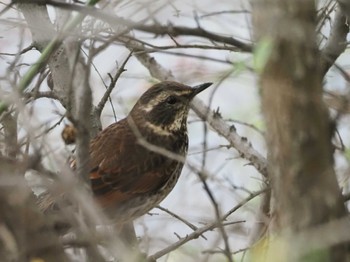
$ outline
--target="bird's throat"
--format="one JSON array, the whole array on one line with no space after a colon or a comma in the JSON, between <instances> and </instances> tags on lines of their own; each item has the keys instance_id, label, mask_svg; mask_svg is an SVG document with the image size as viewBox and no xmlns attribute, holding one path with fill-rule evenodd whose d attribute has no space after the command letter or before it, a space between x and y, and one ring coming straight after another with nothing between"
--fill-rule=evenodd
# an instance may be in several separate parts
<instances>
[{"instance_id":1,"label":"bird's throat","mask_svg":"<svg viewBox=\"0 0 350 262\"><path fill-rule=\"evenodd\" d=\"M186 132L187 134L187 130L186 119L175 119L172 123L167 125L157 124L147 121L143 122L143 128L147 129L148 131L161 136L173 136L180 132Z\"/></svg>"}]
</instances>

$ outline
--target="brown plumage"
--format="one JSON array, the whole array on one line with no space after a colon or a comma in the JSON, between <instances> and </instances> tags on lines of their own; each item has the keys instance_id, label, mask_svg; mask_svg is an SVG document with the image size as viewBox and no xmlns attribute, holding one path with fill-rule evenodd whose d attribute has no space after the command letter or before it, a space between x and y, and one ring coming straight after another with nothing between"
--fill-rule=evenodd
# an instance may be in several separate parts
<instances>
[{"instance_id":1,"label":"brown plumage","mask_svg":"<svg viewBox=\"0 0 350 262\"><path fill-rule=\"evenodd\" d=\"M161 202L175 186L183 167L183 162L175 160L165 154L157 153L139 142L143 141L182 157L186 156L188 146L187 125L187 119L190 103L194 96L211 85L211 83L206 83L193 88L176 82L165 81L155 85L146 91L137 102L127 117L109 126L98 134L91 142L90 149L90 166L91 170L90 177L91 185L96 201L119 223L124 223L132 220L144 214Z\"/></svg>"},{"instance_id":2,"label":"brown plumage","mask_svg":"<svg viewBox=\"0 0 350 262\"><path fill-rule=\"evenodd\" d=\"M212 84L208 83L193 88L174 82L163 82L155 85L142 95L126 118L109 126L93 139L90 146L91 168L90 180L93 192L98 203L120 223L132 220L144 214L157 205L165 198L175 185L181 172L183 164L164 155L154 152L138 142L142 139L155 146L185 157L188 145L187 128L187 117L189 109L189 104L194 96Z\"/></svg>"}]
</instances>

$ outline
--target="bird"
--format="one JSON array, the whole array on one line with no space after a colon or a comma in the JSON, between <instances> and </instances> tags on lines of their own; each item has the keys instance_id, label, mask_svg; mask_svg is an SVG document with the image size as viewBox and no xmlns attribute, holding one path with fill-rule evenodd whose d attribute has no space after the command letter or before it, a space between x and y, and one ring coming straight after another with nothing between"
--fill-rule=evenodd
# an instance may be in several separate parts
<instances>
[{"instance_id":1,"label":"bird","mask_svg":"<svg viewBox=\"0 0 350 262\"><path fill-rule=\"evenodd\" d=\"M213 84L205 83L192 87L181 83L170 81L163 81L152 86L140 97L127 116L123 119L110 125L99 133L96 137L91 140L90 147L89 179L94 198L98 205L104 210L106 214L119 224L125 224L145 214L155 207L172 191L178 180L184 165L184 160L187 154L188 146L187 121L191 101L198 94Z\"/></svg>"},{"instance_id":2,"label":"bird","mask_svg":"<svg viewBox=\"0 0 350 262\"><path fill-rule=\"evenodd\" d=\"M170 81L165 81L154 85L142 95L131 110L127 117L109 126L101 132L90 143L90 179L92 192L97 203L120 224L131 221L145 214L160 203L170 192L177 182L184 165L183 161L169 157L169 153L184 159L187 153L188 147L187 120L191 102L194 97L213 83L206 83L193 87ZM163 154L149 147L164 150Z\"/></svg>"}]
</instances>

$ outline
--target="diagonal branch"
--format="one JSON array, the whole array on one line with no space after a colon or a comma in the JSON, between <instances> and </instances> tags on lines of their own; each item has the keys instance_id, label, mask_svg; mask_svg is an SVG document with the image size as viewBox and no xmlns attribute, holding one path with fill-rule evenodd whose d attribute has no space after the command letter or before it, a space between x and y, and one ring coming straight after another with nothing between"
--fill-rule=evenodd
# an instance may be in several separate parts
<instances>
[{"instance_id":1,"label":"diagonal branch","mask_svg":"<svg viewBox=\"0 0 350 262\"><path fill-rule=\"evenodd\" d=\"M174 213L168 209L165 208L161 206L159 206L155 207L167 213L171 216L177 219L182 222L193 230L197 230L199 228L188 221L178 215ZM203 238L206 240L208 239L204 236L200 236Z\"/></svg>"},{"instance_id":2,"label":"diagonal branch","mask_svg":"<svg viewBox=\"0 0 350 262\"><path fill-rule=\"evenodd\" d=\"M267 177L267 162L265 158L257 151L253 147L250 142L246 138L239 135L237 133L234 126L229 126L222 118L218 113L214 112L210 112L210 109L205 106L203 102L199 99L195 98L192 104L192 108L197 115L203 120L207 121L207 122L218 134L222 136L230 142L231 146L235 148L243 159L247 159L266 179Z\"/></svg>"},{"instance_id":3,"label":"diagonal branch","mask_svg":"<svg viewBox=\"0 0 350 262\"><path fill-rule=\"evenodd\" d=\"M343 53L347 46L347 36L349 32L349 26L347 23L347 17L344 13L342 6L340 3L336 11L335 16L328 41L324 47L321 52L323 58L321 66L322 74L324 76L329 69L334 63L339 56L339 55Z\"/></svg>"},{"instance_id":4,"label":"diagonal branch","mask_svg":"<svg viewBox=\"0 0 350 262\"><path fill-rule=\"evenodd\" d=\"M171 245L159 251L152 255L147 258L148 261L154 261L159 258L169 253L174 250L190 241L199 237L204 233L212 230L219 226L222 222L222 221L226 220L229 215L236 211L251 200L258 196L266 191L266 189L264 189L253 193L243 200L238 204L221 217L222 218L218 221L213 222L207 225L196 230L190 234Z\"/></svg>"},{"instance_id":5,"label":"diagonal branch","mask_svg":"<svg viewBox=\"0 0 350 262\"><path fill-rule=\"evenodd\" d=\"M125 67L127 63L131 57L132 56L132 52L129 53L129 54L117 71L113 78L111 75L111 82L103 96L95 109L95 111L96 115L100 116L103 109L106 103L109 98L111 93L115 87L118 80L122 73L126 71Z\"/></svg>"}]
</instances>

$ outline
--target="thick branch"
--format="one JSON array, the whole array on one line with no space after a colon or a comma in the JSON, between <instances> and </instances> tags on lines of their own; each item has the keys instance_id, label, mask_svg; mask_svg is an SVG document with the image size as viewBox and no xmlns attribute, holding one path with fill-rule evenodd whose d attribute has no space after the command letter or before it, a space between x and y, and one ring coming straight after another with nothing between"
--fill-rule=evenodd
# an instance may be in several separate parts
<instances>
[{"instance_id":1,"label":"thick branch","mask_svg":"<svg viewBox=\"0 0 350 262\"><path fill-rule=\"evenodd\" d=\"M349 32L349 26L345 23L347 23L347 18L342 9L340 4L337 10L333 21L331 30L330 35L325 46L321 51L323 59L321 66L321 72L323 76L334 63L339 56L339 55L343 53L347 46L347 35Z\"/></svg>"},{"instance_id":2,"label":"thick branch","mask_svg":"<svg viewBox=\"0 0 350 262\"><path fill-rule=\"evenodd\" d=\"M49 18L46 6L39 5L33 4L17 4L24 17L32 34L32 40L35 44L39 51L41 51L49 44L50 40L54 38L56 34L56 32ZM54 90L53 89L54 94L58 97L63 106L67 106L69 98L67 97L69 84L70 66L68 61L68 57L66 51L63 47L61 47L53 53L48 62L51 72Z\"/></svg>"},{"instance_id":3,"label":"thick branch","mask_svg":"<svg viewBox=\"0 0 350 262\"><path fill-rule=\"evenodd\" d=\"M239 136L235 130L234 126L229 126L222 118L218 113L214 112L210 112L210 109L204 105L204 103L199 99L195 98L192 104L192 108L200 118L204 120L220 135L227 139L231 145L233 147L237 150L242 158L247 160L267 179L267 163L265 158L257 151L253 147L249 141L244 137Z\"/></svg>"}]
</instances>

